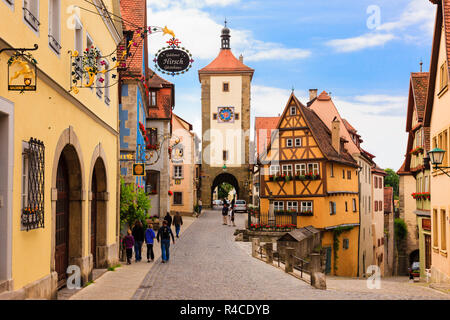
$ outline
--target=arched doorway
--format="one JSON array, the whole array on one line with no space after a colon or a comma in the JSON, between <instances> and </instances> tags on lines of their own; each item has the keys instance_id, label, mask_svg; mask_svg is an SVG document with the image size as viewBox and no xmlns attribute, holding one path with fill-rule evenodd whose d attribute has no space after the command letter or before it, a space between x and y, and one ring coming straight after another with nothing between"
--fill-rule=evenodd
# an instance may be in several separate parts
<instances>
[{"instance_id":1,"label":"arched doorway","mask_svg":"<svg viewBox=\"0 0 450 320\"><path fill-rule=\"evenodd\" d=\"M71 264L76 264L77 259L82 258L82 210L81 201L82 189L81 168L78 156L75 148L71 145L66 145L62 151L58 161L56 176L56 187L57 195L55 215L55 270L58 274L58 289L65 284L67 276L67 267Z\"/></svg>"},{"instance_id":2,"label":"arched doorway","mask_svg":"<svg viewBox=\"0 0 450 320\"><path fill-rule=\"evenodd\" d=\"M235 190L236 194L236 198L238 199L240 195L239 190L239 184L235 176L229 173L221 173L215 178L211 186L211 202L213 199L213 195L217 187L224 183L231 185Z\"/></svg>"},{"instance_id":3,"label":"arched doorway","mask_svg":"<svg viewBox=\"0 0 450 320\"><path fill-rule=\"evenodd\" d=\"M105 165L103 159L99 157L96 159L92 174L91 185L90 221L90 252L93 258L93 268L107 267L106 254L102 248L106 248L107 244L107 179Z\"/></svg>"},{"instance_id":4,"label":"arched doorway","mask_svg":"<svg viewBox=\"0 0 450 320\"><path fill-rule=\"evenodd\" d=\"M411 266L413 262L419 262L420 260L420 254L418 249L413 251L412 251L409 256L409 266L407 267L410 267Z\"/></svg>"}]
</instances>

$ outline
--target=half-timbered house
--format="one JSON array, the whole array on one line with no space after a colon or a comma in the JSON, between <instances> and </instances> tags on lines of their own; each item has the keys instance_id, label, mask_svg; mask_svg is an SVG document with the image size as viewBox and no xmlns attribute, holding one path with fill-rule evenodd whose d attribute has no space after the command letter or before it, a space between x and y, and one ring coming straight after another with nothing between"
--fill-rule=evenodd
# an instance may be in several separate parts
<instances>
[{"instance_id":1,"label":"half-timbered house","mask_svg":"<svg viewBox=\"0 0 450 320\"><path fill-rule=\"evenodd\" d=\"M311 225L322 231L322 246L326 254L326 273L345 276L356 276L358 267L359 208L358 197L358 164L344 147L346 140L339 135L341 122L334 118L330 130L315 112L301 104L292 92L277 125L277 131L273 134L267 150L261 155L260 196L261 222L271 224L293 224L298 228Z\"/></svg>"}]
</instances>

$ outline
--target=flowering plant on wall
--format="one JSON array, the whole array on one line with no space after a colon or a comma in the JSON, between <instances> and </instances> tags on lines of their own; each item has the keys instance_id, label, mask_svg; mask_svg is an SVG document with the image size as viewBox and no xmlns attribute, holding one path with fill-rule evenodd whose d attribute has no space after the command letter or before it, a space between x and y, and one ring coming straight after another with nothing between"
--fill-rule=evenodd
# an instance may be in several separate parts
<instances>
[{"instance_id":1,"label":"flowering plant on wall","mask_svg":"<svg viewBox=\"0 0 450 320\"><path fill-rule=\"evenodd\" d=\"M424 149L422 148L424 147L418 146L409 152L411 153L409 154L416 155L422 153L423 153Z\"/></svg>"},{"instance_id":2,"label":"flowering plant on wall","mask_svg":"<svg viewBox=\"0 0 450 320\"><path fill-rule=\"evenodd\" d=\"M411 196L416 200L430 200L431 194L430 196L430 192L423 192L419 193L412 193Z\"/></svg>"},{"instance_id":3,"label":"flowering plant on wall","mask_svg":"<svg viewBox=\"0 0 450 320\"><path fill-rule=\"evenodd\" d=\"M168 192L169 197L170 196L174 195L173 194L173 193L170 189Z\"/></svg>"}]
</instances>

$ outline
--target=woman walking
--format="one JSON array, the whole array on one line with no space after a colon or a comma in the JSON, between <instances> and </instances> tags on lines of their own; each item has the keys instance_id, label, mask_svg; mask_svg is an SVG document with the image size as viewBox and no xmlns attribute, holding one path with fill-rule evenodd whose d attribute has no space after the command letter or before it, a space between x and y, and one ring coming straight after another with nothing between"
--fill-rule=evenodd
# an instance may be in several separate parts
<instances>
[{"instance_id":1,"label":"woman walking","mask_svg":"<svg viewBox=\"0 0 450 320\"><path fill-rule=\"evenodd\" d=\"M155 235L155 233L151 227L150 228L150 224L145 233L145 241L147 245L147 262L153 262L154 260L154 254L153 247Z\"/></svg>"},{"instance_id":2,"label":"woman walking","mask_svg":"<svg viewBox=\"0 0 450 320\"><path fill-rule=\"evenodd\" d=\"M134 238L132 235L132 231L129 229L128 228L127 234L124 238L123 241L124 247L125 245L127 260L127 264L131 264L132 253L133 251L133 247L135 243Z\"/></svg>"},{"instance_id":3,"label":"woman walking","mask_svg":"<svg viewBox=\"0 0 450 320\"><path fill-rule=\"evenodd\" d=\"M223 225L227 225L228 208L228 204L224 202L222 210L223 221Z\"/></svg>"},{"instance_id":4,"label":"woman walking","mask_svg":"<svg viewBox=\"0 0 450 320\"><path fill-rule=\"evenodd\" d=\"M157 237L159 243L161 239L162 264L163 263L165 263L169 261L170 253L169 255L170 241L170 237L172 237L173 242L175 245L175 242L173 234L170 227L168 227L167 219L163 221L163 226L158 230Z\"/></svg>"},{"instance_id":5,"label":"woman walking","mask_svg":"<svg viewBox=\"0 0 450 320\"><path fill-rule=\"evenodd\" d=\"M177 238L179 238L179 234L181 226L183 223L182 217L181 216L179 212L176 212L176 214L173 219L173 223L175 227L176 235Z\"/></svg>"}]
</instances>

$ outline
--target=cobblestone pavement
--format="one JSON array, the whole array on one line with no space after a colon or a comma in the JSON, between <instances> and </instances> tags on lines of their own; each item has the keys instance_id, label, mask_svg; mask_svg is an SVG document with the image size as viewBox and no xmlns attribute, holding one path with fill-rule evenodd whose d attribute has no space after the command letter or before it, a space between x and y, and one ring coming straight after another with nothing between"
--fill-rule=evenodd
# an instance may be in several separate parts
<instances>
[{"instance_id":1,"label":"cobblestone pavement","mask_svg":"<svg viewBox=\"0 0 450 320\"><path fill-rule=\"evenodd\" d=\"M175 246L171 245L170 260L168 264L162 264L160 258L155 264L135 293L133 299L163 300L172 299L224 299L237 300L288 299L311 300L328 299L332 300L341 299L361 299L365 300L384 299L450 299L450 296L428 288L412 284L406 281L394 281L387 286L375 290L364 289L365 280L350 279L348 280L330 279L328 290L318 290L313 288L308 284L287 274L280 270L252 257L249 253L249 245L235 242L233 235L235 228L223 225L220 211L207 211L185 232L184 236ZM243 228L246 215L238 214L236 218L237 227ZM344 281L350 281L348 287Z\"/></svg>"}]
</instances>

